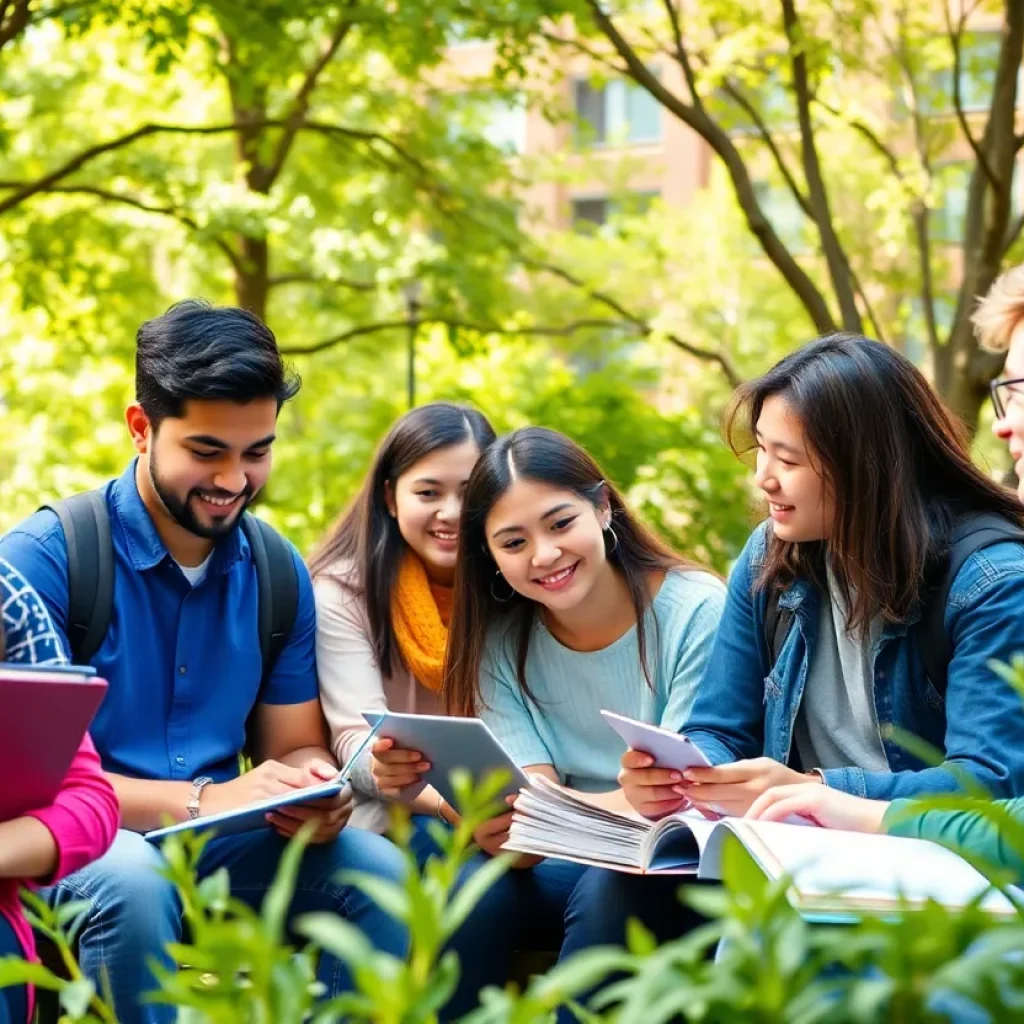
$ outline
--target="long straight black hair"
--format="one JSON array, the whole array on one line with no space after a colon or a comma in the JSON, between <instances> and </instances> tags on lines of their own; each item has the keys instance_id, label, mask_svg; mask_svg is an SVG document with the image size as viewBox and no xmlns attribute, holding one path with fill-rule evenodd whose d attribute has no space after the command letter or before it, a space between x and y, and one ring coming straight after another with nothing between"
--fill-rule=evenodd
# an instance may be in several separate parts
<instances>
[{"instance_id":1,"label":"long straight black hair","mask_svg":"<svg viewBox=\"0 0 1024 1024\"><path fill-rule=\"evenodd\" d=\"M753 434L765 402L774 395L782 399L801 424L812 459L816 460L835 507L831 536L819 543L790 543L770 535L766 557L754 587L781 589L801 575L824 589L824 557L826 549L844 598L851 609L848 628L862 633L877 615L887 622L904 622L945 569L953 526L959 514L987 512L998 514L1019 525L1024 523L1024 510L1013 493L986 477L972 462L965 426L943 405L919 370L906 358L883 343L840 332L803 345L762 376L739 388L726 424L730 444L737 453L754 445Z\"/></svg>"},{"instance_id":2,"label":"long straight black hair","mask_svg":"<svg viewBox=\"0 0 1024 1024\"><path fill-rule=\"evenodd\" d=\"M405 544L396 521L389 513L386 498L386 485L393 483L419 461L436 451L473 441L482 453L495 438L495 432L484 415L471 407L445 402L435 402L413 409L397 420L381 443L359 493L309 559L311 576L331 575L366 601L374 656L383 675L388 676L402 663L391 621L392 594Z\"/></svg>"},{"instance_id":3,"label":"long straight black hair","mask_svg":"<svg viewBox=\"0 0 1024 1024\"><path fill-rule=\"evenodd\" d=\"M609 507L615 539L611 544L607 559L627 583L637 621L640 664L649 684L644 617L651 598L648 573L676 568L702 568L676 554L637 520L590 454L569 438L551 429L529 426L502 437L489 447L474 469L467 488L460 521L454 602L445 669L444 700L449 714L469 716L476 714L479 698L478 680L488 635L496 624L507 623L515 638L518 682L525 696L534 701L525 673L529 638L538 604L513 591L509 600L499 600L493 589L496 567L487 543L486 520L494 506L516 480L529 480L572 492L598 509Z\"/></svg>"}]
</instances>

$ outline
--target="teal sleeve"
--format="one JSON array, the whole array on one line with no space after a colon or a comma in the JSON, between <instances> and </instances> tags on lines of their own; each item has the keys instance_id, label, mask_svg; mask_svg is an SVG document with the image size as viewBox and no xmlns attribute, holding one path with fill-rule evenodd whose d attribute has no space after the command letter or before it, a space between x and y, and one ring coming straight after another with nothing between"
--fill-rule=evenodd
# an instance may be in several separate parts
<instances>
[{"instance_id":1,"label":"teal sleeve","mask_svg":"<svg viewBox=\"0 0 1024 1024\"><path fill-rule=\"evenodd\" d=\"M479 716L489 727L515 763L521 767L538 764L555 764L554 760L538 729L518 681L515 664L507 649L508 644L500 642L492 633L483 657L480 675L480 700Z\"/></svg>"},{"instance_id":2,"label":"teal sleeve","mask_svg":"<svg viewBox=\"0 0 1024 1024\"><path fill-rule=\"evenodd\" d=\"M676 640L676 650L672 653L672 668L666 704L658 724L663 728L677 732L683 729L694 703L699 685L704 677L714 644L725 603L726 587L709 574L701 574L707 578L689 585L704 589L704 595L695 603Z\"/></svg>"},{"instance_id":3,"label":"teal sleeve","mask_svg":"<svg viewBox=\"0 0 1024 1024\"><path fill-rule=\"evenodd\" d=\"M1000 829L998 823L974 810L953 810L931 809L913 813L917 800L903 799L891 802L882 822L883 831L891 835L929 840L957 850L961 850L995 867L1013 870L1017 884L1024 884L1024 848L1017 848L1023 844L1011 844ZM1024 796L997 803L1024 827Z\"/></svg>"}]
</instances>

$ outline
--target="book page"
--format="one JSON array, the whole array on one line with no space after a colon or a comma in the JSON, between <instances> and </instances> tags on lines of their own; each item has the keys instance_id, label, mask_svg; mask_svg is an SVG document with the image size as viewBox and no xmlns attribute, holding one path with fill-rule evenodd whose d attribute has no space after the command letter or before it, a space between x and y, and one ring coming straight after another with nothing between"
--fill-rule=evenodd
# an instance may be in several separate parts
<instances>
[{"instance_id":1,"label":"book page","mask_svg":"<svg viewBox=\"0 0 1024 1024\"><path fill-rule=\"evenodd\" d=\"M882 911L898 909L900 896L917 905L931 899L951 907L963 906L991 887L985 878L958 855L937 844L918 839L807 828L780 823L733 819L719 825L737 835L772 881L788 874L793 880L793 902L800 908L840 907ZM986 899L986 906L999 911L1013 910L1003 895L992 891Z\"/></svg>"}]
</instances>

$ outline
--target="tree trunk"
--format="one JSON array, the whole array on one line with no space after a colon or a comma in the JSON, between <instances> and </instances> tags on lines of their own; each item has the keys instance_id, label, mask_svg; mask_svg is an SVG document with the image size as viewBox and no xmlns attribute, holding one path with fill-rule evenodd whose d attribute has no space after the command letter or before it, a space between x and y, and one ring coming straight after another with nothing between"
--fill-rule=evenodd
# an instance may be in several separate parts
<instances>
[{"instance_id":1,"label":"tree trunk","mask_svg":"<svg viewBox=\"0 0 1024 1024\"><path fill-rule=\"evenodd\" d=\"M255 238L243 235L240 239L241 245L241 268L235 272L235 289L237 305L253 313L266 323L266 318L269 287L269 247L265 238Z\"/></svg>"}]
</instances>

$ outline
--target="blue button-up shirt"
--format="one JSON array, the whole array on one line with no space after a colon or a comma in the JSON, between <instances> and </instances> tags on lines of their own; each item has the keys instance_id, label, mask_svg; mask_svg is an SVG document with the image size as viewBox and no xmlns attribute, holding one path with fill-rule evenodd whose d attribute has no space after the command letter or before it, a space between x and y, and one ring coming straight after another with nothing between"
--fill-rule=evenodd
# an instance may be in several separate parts
<instances>
[{"instance_id":1,"label":"blue button-up shirt","mask_svg":"<svg viewBox=\"0 0 1024 1024\"><path fill-rule=\"evenodd\" d=\"M217 543L201 583L191 586L163 543L136 487L134 461L121 476L103 488L110 516L115 562L114 606L109 630L92 663L110 687L90 731L106 770L145 780L187 780L206 774L220 782L238 775L238 756L245 740L245 723L255 703L294 704L318 698L315 662L315 606L309 575L297 551L292 550L300 585L296 623L264 690L260 693L261 663L258 634L256 571L249 544L239 528ZM64 534L54 513L41 510L0 538L0 554L21 572L45 602L64 652L68 654L68 559Z\"/></svg>"}]
</instances>

